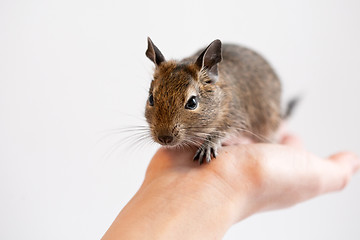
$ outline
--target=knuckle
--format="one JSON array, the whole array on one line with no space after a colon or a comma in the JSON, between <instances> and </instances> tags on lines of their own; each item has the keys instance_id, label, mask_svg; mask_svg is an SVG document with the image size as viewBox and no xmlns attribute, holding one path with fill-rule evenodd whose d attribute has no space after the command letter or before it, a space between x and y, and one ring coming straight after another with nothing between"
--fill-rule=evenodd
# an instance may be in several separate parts
<instances>
[{"instance_id":1,"label":"knuckle","mask_svg":"<svg viewBox=\"0 0 360 240\"><path fill-rule=\"evenodd\" d=\"M339 189L337 190L341 190L345 189L345 188L349 183L351 178L351 174L348 172L346 172L342 177L341 181L340 182Z\"/></svg>"}]
</instances>

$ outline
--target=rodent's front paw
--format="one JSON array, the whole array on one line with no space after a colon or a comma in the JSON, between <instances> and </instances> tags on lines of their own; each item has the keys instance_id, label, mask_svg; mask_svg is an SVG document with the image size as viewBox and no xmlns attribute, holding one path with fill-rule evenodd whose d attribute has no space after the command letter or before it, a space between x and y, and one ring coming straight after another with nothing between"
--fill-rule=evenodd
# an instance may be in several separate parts
<instances>
[{"instance_id":1,"label":"rodent's front paw","mask_svg":"<svg viewBox=\"0 0 360 240\"><path fill-rule=\"evenodd\" d=\"M210 162L212 157L216 158L217 154L217 147L214 143L214 145L210 144L205 144L204 142L204 144L200 146L195 155L193 159L194 161L198 160L200 165L204 162L204 160L208 163Z\"/></svg>"}]
</instances>

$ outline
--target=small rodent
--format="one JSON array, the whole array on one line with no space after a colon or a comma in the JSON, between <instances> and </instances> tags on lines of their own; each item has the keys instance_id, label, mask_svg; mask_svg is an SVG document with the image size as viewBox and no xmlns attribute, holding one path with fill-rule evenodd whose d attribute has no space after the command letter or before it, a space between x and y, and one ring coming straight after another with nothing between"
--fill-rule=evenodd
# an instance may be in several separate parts
<instances>
[{"instance_id":1,"label":"small rodent","mask_svg":"<svg viewBox=\"0 0 360 240\"><path fill-rule=\"evenodd\" d=\"M149 92L149 96L146 104L145 115L153 140L163 145L171 147L197 147L198 149L194 157L199 163L208 162L217 155L217 150L225 139L241 134L250 137L255 142L264 142L274 139L275 133L284 117L281 110L281 84L276 74L266 60L257 53L247 48L232 44L222 44L220 40L213 41L209 46L193 55L180 61L172 60L168 61L148 37L148 47L145 55L155 64L155 69Z\"/></svg>"}]
</instances>

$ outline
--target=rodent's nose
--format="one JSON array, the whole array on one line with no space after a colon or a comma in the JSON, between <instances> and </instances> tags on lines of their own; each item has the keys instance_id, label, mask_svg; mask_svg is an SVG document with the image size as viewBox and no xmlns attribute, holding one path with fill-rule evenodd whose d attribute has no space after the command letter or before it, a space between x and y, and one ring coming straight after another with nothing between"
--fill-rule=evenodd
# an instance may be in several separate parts
<instances>
[{"instance_id":1,"label":"rodent's nose","mask_svg":"<svg viewBox=\"0 0 360 240\"><path fill-rule=\"evenodd\" d=\"M163 144L169 144L173 141L173 137L171 136L164 135L162 136L158 136L158 140Z\"/></svg>"}]
</instances>

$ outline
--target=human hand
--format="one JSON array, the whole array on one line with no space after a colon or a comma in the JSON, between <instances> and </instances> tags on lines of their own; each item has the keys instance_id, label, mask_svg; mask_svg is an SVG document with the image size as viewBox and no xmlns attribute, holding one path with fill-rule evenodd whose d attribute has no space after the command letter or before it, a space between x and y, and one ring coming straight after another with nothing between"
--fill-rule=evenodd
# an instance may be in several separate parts
<instances>
[{"instance_id":1,"label":"human hand","mask_svg":"<svg viewBox=\"0 0 360 240\"><path fill-rule=\"evenodd\" d=\"M262 211L279 209L291 206L324 193L343 189L360 166L360 161L353 153L339 153L325 159L317 157L301 149L298 139L292 136L286 136L283 141L283 145L264 144L235 145L223 147L219 152L218 157L209 164L199 166L191 161L194 152L162 148L156 153L148 167L144 182L138 192L119 215L105 235L103 239L115 239L114 236L126 236L126 239L220 239L231 225L251 215Z\"/></svg>"}]
</instances>

